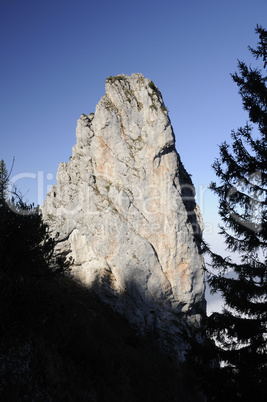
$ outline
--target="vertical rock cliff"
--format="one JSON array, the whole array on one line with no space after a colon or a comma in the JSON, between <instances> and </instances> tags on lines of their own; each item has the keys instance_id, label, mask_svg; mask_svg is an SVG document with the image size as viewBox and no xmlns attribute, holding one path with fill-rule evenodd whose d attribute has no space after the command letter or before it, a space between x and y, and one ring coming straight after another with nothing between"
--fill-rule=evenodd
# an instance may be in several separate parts
<instances>
[{"instance_id":1,"label":"vertical rock cliff","mask_svg":"<svg viewBox=\"0 0 267 402\"><path fill-rule=\"evenodd\" d=\"M202 226L200 214L194 199L194 188L175 148L175 139L167 111L158 88L141 74L110 77L106 80L106 93L96 107L95 114L82 115L78 121L76 131L77 141L70 161L59 165L56 185L51 188L43 207L43 215L54 233L59 232L59 249L73 258L72 275L94 291L117 311L124 315L135 328L142 333L148 333L156 339L163 348L176 354L178 360L182 360L186 345L182 333L200 325L202 316L205 312L203 259L199 250Z\"/></svg>"}]
</instances>

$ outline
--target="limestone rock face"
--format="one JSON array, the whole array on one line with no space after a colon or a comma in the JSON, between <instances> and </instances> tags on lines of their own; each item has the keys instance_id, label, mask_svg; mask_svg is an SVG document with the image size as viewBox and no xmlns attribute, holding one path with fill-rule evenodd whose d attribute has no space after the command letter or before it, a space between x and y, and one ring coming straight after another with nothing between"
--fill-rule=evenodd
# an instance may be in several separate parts
<instances>
[{"instance_id":1,"label":"limestone rock face","mask_svg":"<svg viewBox=\"0 0 267 402\"><path fill-rule=\"evenodd\" d=\"M59 165L56 185L51 188L43 207L43 216L54 232L60 234L59 248L73 258L72 275L93 290L116 310L121 313L142 333L149 333L167 350L176 354L181 361L187 344L182 339L182 332L200 325L202 316L205 312L203 259L199 251L199 243L202 227L200 214L194 199L194 188L175 148L175 139L168 114L159 91L153 82L139 74L110 77L106 80L106 93L96 107L95 114L82 115L78 121L76 131L77 141L70 161Z\"/></svg>"}]
</instances>

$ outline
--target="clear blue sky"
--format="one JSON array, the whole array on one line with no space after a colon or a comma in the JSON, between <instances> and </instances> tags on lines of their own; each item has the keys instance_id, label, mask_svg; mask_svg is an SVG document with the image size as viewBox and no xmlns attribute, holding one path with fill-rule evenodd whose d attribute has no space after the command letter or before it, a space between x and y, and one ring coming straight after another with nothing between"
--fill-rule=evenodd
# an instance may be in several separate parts
<instances>
[{"instance_id":1,"label":"clear blue sky","mask_svg":"<svg viewBox=\"0 0 267 402\"><path fill-rule=\"evenodd\" d=\"M267 28L267 0L187 0L143 1L33 0L0 0L0 47L1 51L0 76L0 156L10 169L13 157L17 159L11 176L30 178L17 180L17 184L29 202L42 203L49 185L54 184L58 165L62 161L68 161L75 143L76 121L82 113L94 112L96 105L105 92L104 84L107 76L140 72L154 81L162 93L170 116L176 137L176 147L188 172L192 174L192 178L197 190L197 196L206 224L211 226L206 237L210 243L215 243L217 228L217 199L207 190L202 194L205 187L215 178L210 165L218 154L218 145L224 140L230 140L230 131L246 123L247 115L242 109L241 99L229 73L235 72L238 58L249 63L253 61L246 46L256 46L257 37L254 31L257 23Z\"/></svg>"}]
</instances>

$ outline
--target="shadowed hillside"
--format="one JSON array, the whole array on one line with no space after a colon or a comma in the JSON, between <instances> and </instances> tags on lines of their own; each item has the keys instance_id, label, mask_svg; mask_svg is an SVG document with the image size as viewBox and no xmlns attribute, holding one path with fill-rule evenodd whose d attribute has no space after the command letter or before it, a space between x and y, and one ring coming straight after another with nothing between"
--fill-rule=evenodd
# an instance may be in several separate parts
<instances>
[{"instance_id":1,"label":"shadowed hillside","mask_svg":"<svg viewBox=\"0 0 267 402\"><path fill-rule=\"evenodd\" d=\"M123 317L114 312L105 304L87 290L67 277L45 278L38 284L30 288L23 284L17 296L9 305L5 321L1 321L0 370L1 375L0 388L1 400L16 401L33 400L50 401L201 401L200 397L190 383L194 379L186 377L175 363L161 353L151 339L138 338Z\"/></svg>"}]
</instances>

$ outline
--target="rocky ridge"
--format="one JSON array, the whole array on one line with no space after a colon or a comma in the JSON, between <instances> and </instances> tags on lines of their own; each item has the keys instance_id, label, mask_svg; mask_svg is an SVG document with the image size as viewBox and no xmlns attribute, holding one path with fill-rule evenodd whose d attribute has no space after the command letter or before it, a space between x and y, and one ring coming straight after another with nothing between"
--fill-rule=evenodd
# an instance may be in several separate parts
<instances>
[{"instance_id":1,"label":"rocky ridge","mask_svg":"<svg viewBox=\"0 0 267 402\"><path fill-rule=\"evenodd\" d=\"M42 209L44 220L48 222L54 234L59 231L58 249L74 259L71 270L74 277L94 291L117 311L125 316L140 333L149 333L165 350L176 354L178 360L183 360L186 344L183 334L193 328L198 328L205 313L204 284L204 262L199 249L202 227L201 217L194 198L194 188L190 177L186 171L175 148L175 136L161 94L153 82L139 74L110 77L106 80L106 93L96 107L95 114L83 115L78 119L76 132L77 142L73 149L73 154L68 163L60 163L57 175L57 185L52 187Z\"/></svg>"}]
</instances>

